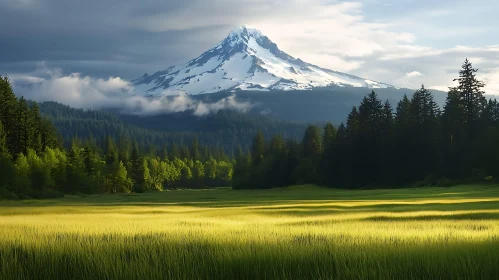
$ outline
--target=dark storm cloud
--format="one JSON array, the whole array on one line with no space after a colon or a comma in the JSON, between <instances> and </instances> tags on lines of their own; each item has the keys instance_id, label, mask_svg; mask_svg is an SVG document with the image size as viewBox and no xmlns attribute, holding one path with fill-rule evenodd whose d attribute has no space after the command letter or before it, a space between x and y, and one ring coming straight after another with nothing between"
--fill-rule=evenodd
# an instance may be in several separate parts
<instances>
[{"instance_id":1,"label":"dark storm cloud","mask_svg":"<svg viewBox=\"0 0 499 280\"><path fill-rule=\"evenodd\" d=\"M86 34L82 33L64 34L57 34L41 33L28 36L0 36L0 43L3 52L0 58L0 64L7 66L14 64L26 65L26 62L31 62L31 70L37 61L45 61L52 67L62 68L69 72L88 72L92 74L96 71L105 72L98 75L111 76L136 76L143 71L142 67L155 67L166 68L169 63L177 63L184 60L186 55L194 53L194 49L187 47L182 48L174 42L186 41L185 35L181 35L176 32L163 32L159 35L148 32L129 31L131 32L115 32L108 34ZM146 71L158 70L150 68ZM4 70L0 65L0 71ZM201 42L196 42L198 46Z\"/></svg>"},{"instance_id":2,"label":"dark storm cloud","mask_svg":"<svg viewBox=\"0 0 499 280\"><path fill-rule=\"evenodd\" d=\"M149 1L89 0L85 1L63 0L0 0L0 27L0 45L2 49L0 57L0 73L4 74L22 69L31 71L39 61L44 61L51 67L58 67L69 73L75 71L100 76L119 76L130 79L138 76L145 72L163 69L173 64L181 63L209 47L222 38L230 27L237 24L228 18L226 22L219 22L210 27L198 24L192 25L192 21L186 21L186 11L192 8L192 18L199 12L212 10L222 4L219 0L207 5L205 1L192 0L182 1L169 1L159 0ZM177 17L174 21L168 20Z\"/></svg>"}]
</instances>

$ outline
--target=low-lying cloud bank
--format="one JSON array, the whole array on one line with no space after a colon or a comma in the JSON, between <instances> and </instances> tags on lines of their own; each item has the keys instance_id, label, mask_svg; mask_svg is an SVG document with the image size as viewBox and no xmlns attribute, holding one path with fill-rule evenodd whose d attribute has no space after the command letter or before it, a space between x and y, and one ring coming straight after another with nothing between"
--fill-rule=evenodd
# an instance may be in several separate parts
<instances>
[{"instance_id":1,"label":"low-lying cloud bank","mask_svg":"<svg viewBox=\"0 0 499 280\"><path fill-rule=\"evenodd\" d=\"M247 112L252 106L249 102L238 102L234 96L226 97L212 103L206 103L192 98L182 92L164 92L163 96L152 98L144 96L143 92L138 92L130 82L117 77L111 77L107 79L95 78L74 73L66 76L60 74L60 71L44 68L41 72L42 76L18 75L11 75L10 78L17 95L39 102L48 101L54 101L68 105L72 107L86 109L101 109L108 108L119 109L124 113L130 114L145 115L191 111L197 116L201 116L217 112L224 109L236 110L242 112Z\"/></svg>"}]
</instances>

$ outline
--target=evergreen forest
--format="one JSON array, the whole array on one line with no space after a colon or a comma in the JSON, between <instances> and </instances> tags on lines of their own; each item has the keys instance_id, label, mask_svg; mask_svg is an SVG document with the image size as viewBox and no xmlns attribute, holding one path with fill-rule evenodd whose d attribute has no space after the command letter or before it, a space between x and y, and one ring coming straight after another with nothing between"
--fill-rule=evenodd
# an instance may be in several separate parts
<instances>
[{"instance_id":1,"label":"evergreen forest","mask_svg":"<svg viewBox=\"0 0 499 280\"><path fill-rule=\"evenodd\" d=\"M410 96L405 96L396 104L381 100L374 90L365 97L360 104L352 108L344 123L311 125L272 120L261 116L253 116L227 111L201 118L185 113L145 118L108 112L76 109L53 102L37 103L16 96L7 77L0 77L0 197L10 199L57 197L67 194L146 192L180 188L231 187L235 189L264 189L301 184L315 184L338 188L374 188L437 185L443 186L466 182L493 182L499 180L499 103L494 99L486 99L483 91L484 83L475 77L478 70L466 59L456 79L457 86L450 88L444 105L440 107L431 91L423 86Z\"/></svg>"}]
</instances>

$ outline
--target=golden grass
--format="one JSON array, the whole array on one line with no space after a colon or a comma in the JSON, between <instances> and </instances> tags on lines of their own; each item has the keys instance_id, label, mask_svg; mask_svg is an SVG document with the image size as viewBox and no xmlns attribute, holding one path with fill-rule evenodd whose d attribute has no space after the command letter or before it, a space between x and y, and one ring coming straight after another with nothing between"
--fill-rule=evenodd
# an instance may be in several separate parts
<instances>
[{"instance_id":1,"label":"golden grass","mask_svg":"<svg viewBox=\"0 0 499 280\"><path fill-rule=\"evenodd\" d=\"M496 188L459 187L452 189L438 189L418 190L412 193L405 190L383 191L338 191L307 187L297 187L287 190L248 192L221 190L199 192L179 191L140 196L92 197L83 198L71 197L56 201L17 203L7 202L0 206L0 279L258 279L304 279L499 279L499 199Z\"/></svg>"}]
</instances>

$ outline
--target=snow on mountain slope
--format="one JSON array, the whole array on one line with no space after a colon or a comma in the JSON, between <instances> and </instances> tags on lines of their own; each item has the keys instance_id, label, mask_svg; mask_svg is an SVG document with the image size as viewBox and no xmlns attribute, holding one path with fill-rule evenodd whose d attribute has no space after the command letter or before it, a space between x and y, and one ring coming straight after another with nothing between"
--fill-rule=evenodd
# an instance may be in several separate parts
<instances>
[{"instance_id":1,"label":"snow on mountain slope","mask_svg":"<svg viewBox=\"0 0 499 280\"><path fill-rule=\"evenodd\" d=\"M330 85L375 88L385 88L393 86L387 84L376 82L351 75L322 68L294 58L283 52L267 37L257 30L241 26L232 31L223 41L197 58L181 66L174 66L162 71L157 72L151 75L145 74L140 78L133 81L136 90L142 90L148 95L161 95L165 93L185 92L192 95L218 92L224 90L260 90L264 91L273 90L308 90L318 87L325 87Z\"/></svg>"}]
</instances>

